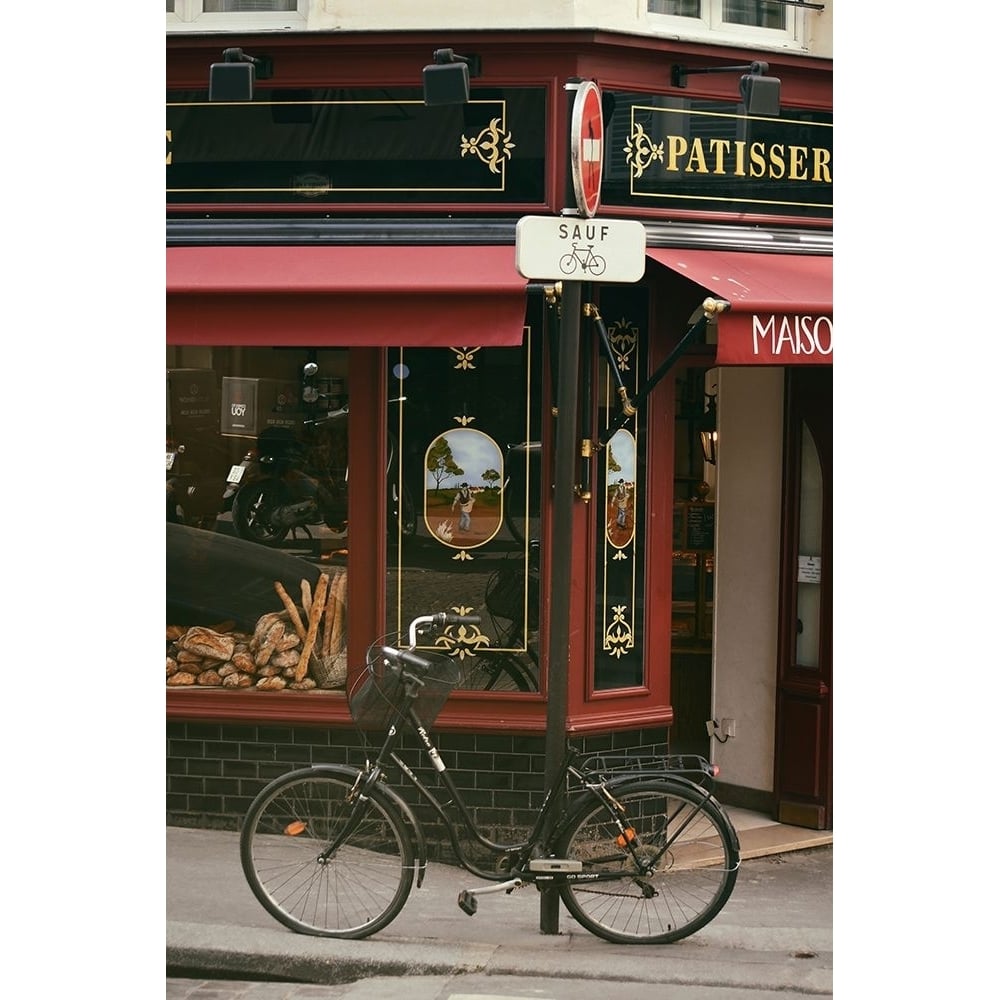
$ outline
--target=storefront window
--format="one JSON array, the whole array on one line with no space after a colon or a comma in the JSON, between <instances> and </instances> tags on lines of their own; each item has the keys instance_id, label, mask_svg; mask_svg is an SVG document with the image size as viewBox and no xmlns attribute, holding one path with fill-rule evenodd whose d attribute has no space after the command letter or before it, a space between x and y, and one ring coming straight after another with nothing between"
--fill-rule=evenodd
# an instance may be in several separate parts
<instances>
[{"instance_id":1,"label":"storefront window","mask_svg":"<svg viewBox=\"0 0 1000 1000\"><path fill-rule=\"evenodd\" d=\"M818 668L820 655L820 611L822 528L822 473L817 446L808 425L803 422L800 463L798 565L797 589L796 593L797 613L796 662L801 667Z\"/></svg>"},{"instance_id":2,"label":"storefront window","mask_svg":"<svg viewBox=\"0 0 1000 1000\"><path fill-rule=\"evenodd\" d=\"M389 350L387 437L390 457L389 494L396 516L389 529L386 606L388 634L400 632L415 615L445 610L482 616L481 624L448 629L438 646L461 661L464 688L504 692L538 692L542 685L539 654L539 573L542 380L541 336L527 328L523 348L430 348Z\"/></svg>"},{"instance_id":3,"label":"storefront window","mask_svg":"<svg viewBox=\"0 0 1000 1000\"><path fill-rule=\"evenodd\" d=\"M331 349L200 347L172 347L167 350L166 484L167 558L167 686L308 691L342 689L346 678L347 621L348 351Z\"/></svg>"}]
</instances>

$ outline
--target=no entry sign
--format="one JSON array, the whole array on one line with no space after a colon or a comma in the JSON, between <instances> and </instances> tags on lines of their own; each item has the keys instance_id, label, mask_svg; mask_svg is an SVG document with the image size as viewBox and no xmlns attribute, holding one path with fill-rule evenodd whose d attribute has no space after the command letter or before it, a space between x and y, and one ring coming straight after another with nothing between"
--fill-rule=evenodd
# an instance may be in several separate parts
<instances>
[{"instance_id":1,"label":"no entry sign","mask_svg":"<svg viewBox=\"0 0 1000 1000\"><path fill-rule=\"evenodd\" d=\"M603 159L604 129L600 89L593 81L584 81L578 86L573 107L570 134L570 148L572 175L575 196L580 213L589 218L594 216L599 205Z\"/></svg>"}]
</instances>

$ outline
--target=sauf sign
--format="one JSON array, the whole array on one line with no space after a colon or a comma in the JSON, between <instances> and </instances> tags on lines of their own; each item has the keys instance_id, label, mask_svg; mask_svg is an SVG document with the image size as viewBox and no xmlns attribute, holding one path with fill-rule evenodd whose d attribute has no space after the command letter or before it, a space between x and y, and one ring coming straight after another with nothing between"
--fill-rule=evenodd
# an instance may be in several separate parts
<instances>
[{"instance_id":1,"label":"sauf sign","mask_svg":"<svg viewBox=\"0 0 1000 1000\"><path fill-rule=\"evenodd\" d=\"M645 271L646 233L642 223L630 220L590 218L586 219L540 216L524 216L518 222L516 228L516 268L523 277L534 279L588 281L598 279L605 283L631 283L641 279Z\"/></svg>"}]
</instances>

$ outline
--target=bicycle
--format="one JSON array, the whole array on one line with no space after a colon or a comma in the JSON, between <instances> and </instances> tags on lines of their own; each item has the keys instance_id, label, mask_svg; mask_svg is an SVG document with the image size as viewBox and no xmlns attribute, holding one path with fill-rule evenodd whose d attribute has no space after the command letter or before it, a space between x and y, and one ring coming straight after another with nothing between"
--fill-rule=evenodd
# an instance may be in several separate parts
<instances>
[{"instance_id":1,"label":"bicycle","mask_svg":"<svg viewBox=\"0 0 1000 1000\"><path fill-rule=\"evenodd\" d=\"M584 273L596 277L602 275L606 267L606 259L594 252L594 245L588 245L586 248L573 243L572 251L565 254L560 258L559 264L561 272L567 275L573 274L579 266Z\"/></svg>"},{"instance_id":2,"label":"bicycle","mask_svg":"<svg viewBox=\"0 0 1000 1000\"><path fill-rule=\"evenodd\" d=\"M420 888L427 870L427 843L414 811L387 780L386 768L394 763L442 821L461 867L490 885L461 891L457 903L466 914L476 913L480 894L512 891L526 885L557 889L567 910L585 930L616 943L672 943L698 931L719 913L733 890L740 864L739 841L729 818L710 790L717 769L699 757L629 758L589 755L569 745L556 786L567 785L565 797L548 790L529 836L519 843L499 844L482 834L427 732L462 673L458 660L427 648L427 640L451 626L479 624L479 617L440 612L414 618L405 643L389 645L386 636L369 646L366 669L350 688L349 706L360 731L385 731L381 748L360 767L332 763L301 768L272 780L253 800L240 830L240 860L251 890L264 909L292 931L323 937L361 939L384 929L401 911L415 882ZM405 722L417 735L449 798L443 805L395 751ZM498 859L497 870L486 871L462 849L452 806L477 844Z\"/></svg>"}]
</instances>

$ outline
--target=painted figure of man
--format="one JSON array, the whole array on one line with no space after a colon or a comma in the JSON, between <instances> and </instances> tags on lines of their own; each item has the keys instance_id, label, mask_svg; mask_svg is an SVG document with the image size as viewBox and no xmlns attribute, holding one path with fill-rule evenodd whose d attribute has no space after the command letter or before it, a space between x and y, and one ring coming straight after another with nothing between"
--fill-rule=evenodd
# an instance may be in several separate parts
<instances>
[{"instance_id":1,"label":"painted figure of man","mask_svg":"<svg viewBox=\"0 0 1000 1000\"><path fill-rule=\"evenodd\" d=\"M458 531L467 532L471 529L471 513L475 500L467 483L463 482L460 487L453 501L452 508L453 512L457 506L459 513L459 518Z\"/></svg>"}]
</instances>

